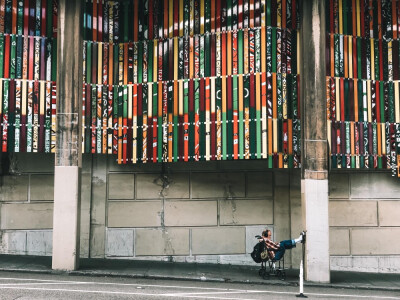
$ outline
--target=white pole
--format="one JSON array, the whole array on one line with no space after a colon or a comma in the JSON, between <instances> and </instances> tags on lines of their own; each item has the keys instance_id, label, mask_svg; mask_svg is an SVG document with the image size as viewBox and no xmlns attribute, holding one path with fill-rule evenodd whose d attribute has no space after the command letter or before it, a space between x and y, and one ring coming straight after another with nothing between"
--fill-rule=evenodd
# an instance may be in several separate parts
<instances>
[{"instance_id":1,"label":"white pole","mask_svg":"<svg viewBox=\"0 0 400 300\"><path fill-rule=\"evenodd\" d=\"M303 277L304 279L303 272L303 267L304 249L304 243L302 247L303 249L303 259L302 257L300 265L299 280L299 294L295 296L297 297L304 298L308 298L307 296L303 294L304 290L303 289Z\"/></svg>"},{"instance_id":2,"label":"white pole","mask_svg":"<svg viewBox=\"0 0 400 300\"><path fill-rule=\"evenodd\" d=\"M300 289L299 293L302 294L303 294L303 290L304 292L303 287L303 260L301 260L300 267L300 273L299 275L300 279L300 283L299 285Z\"/></svg>"}]
</instances>

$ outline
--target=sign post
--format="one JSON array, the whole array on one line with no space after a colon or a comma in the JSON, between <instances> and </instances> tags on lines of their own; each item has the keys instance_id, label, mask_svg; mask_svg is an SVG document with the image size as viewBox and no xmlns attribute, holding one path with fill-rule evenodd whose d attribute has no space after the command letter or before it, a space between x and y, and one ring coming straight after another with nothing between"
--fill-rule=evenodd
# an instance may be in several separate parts
<instances>
[{"instance_id":1,"label":"sign post","mask_svg":"<svg viewBox=\"0 0 400 300\"><path fill-rule=\"evenodd\" d=\"M299 294L295 296L301 298L309 298L305 295L304 294L303 284L304 282L304 273L303 269L304 267L303 262L305 254L305 242L303 242L302 245L302 257L300 265L299 280ZM303 236L303 239L305 239L305 236Z\"/></svg>"}]
</instances>

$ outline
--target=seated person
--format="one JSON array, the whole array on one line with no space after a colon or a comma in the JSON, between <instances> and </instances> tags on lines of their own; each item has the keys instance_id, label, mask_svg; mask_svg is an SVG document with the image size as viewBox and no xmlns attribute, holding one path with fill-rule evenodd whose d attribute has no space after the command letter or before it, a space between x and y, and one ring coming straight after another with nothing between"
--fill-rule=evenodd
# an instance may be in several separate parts
<instances>
[{"instance_id":1,"label":"seated person","mask_svg":"<svg viewBox=\"0 0 400 300\"><path fill-rule=\"evenodd\" d=\"M276 243L271 240L272 232L268 229L267 229L262 232L262 237L258 240L261 241L259 242L264 241L268 250L268 255L269 259L273 261L277 261L281 259L282 258L284 254L286 249L291 249L296 246L297 243L304 243L305 239L305 233L303 230L300 235L297 239L288 240L284 240L279 243Z\"/></svg>"}]
</instances>

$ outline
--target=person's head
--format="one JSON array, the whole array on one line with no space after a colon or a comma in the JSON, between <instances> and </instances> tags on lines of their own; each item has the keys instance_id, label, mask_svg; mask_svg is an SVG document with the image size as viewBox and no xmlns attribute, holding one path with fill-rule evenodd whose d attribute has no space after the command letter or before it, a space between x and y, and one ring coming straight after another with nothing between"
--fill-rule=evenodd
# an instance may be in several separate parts
<instances>
[{"instance_id":1,"label":"person's head","mask_svg":"<svg viewBox=\"0 0 400 300\"><path fill-rule=\"evenodd\" d=\"M263 232L263 236L267 238L271 239L271 235L272 235L270 230L269 229L265 229Z\"/></svg>"}]
</instances>

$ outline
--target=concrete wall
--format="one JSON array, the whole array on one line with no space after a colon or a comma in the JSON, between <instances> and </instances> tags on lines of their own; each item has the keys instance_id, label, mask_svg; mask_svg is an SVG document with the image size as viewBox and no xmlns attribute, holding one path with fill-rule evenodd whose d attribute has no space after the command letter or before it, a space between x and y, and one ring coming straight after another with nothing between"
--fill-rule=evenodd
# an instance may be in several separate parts
<instances>
[{"instance_id":1,"label":"concrete wall","mask_svg":"<svg viewBox=\"0 0 400 300\"><path fill-rule=\"evenodd\" d=\"M52 250L53 202L54 198L54 155L38 153L33 154L19 153L11 156L9 174L0 176L0 253L38 255L52 255ZM89 155L83 164L82 173L81 210L81 256L88 257L91 195L91 161ZM2 166L2 173L7 171Z\"/></svg>"},{"instance_id":2,"label":"concrete wall","mask_svg":"<svg viewBox=\"0 0 400 300\"><path fill-rule=\"evenodd\" d=\"M331 174L329 182L330 186L330 238L331 270L342 270L368 272L380 272L384 273L395 272L400 273L400 241L398 237L400 233L400 186L398 178L391 177L389 173L368 172L364 173L349 173L340 172Z\"/></svg>"},{"instance_id":3,"label":"concrete wall","mask_svg":"<svg viewBox=\"0 0 400 300\"><path fill-rule=\"evenodd\" d=\"M162 164L147 164L118 166L112 157L86 155L83 159L81 242L81 257L147 259L198 262L211 262L241 264L254 264L249 255L256 241L254 237L267 226L272 230L276 240L286 239L301 232L299 170L286 170L276 171L268 169L266 163L258 161L238 162L211 162ZM51 255L52 244L53 174L54 156L41 154L20 154L13 155L11 175L1 176L0 220L1 238L0 253ZM286 256L289 267L293 256L294 268L299 264L300 249L296 249Z\"/></svg>"},{"instance_id":4,"label":"concrete wall","mask_svg":"<svg viewBox=\"0 0 400 300\"><path fill-rule=\"evenodd\" d=\"M293 231L296 237L301 230L300 189L299 181L295 180L300 174L298 170L275 171L268 169L266 163L258 161L240 162L207 162L155 165L119 166L109 159L107 169L107 187L106 212L103 219L106 226L104 257L112 258L147 259L186 262L199 262L245 264L254 264L249 254L256 242L255 235L259 234L267 226L273 230L275 239L279 240L290 238ZM293 261L296 267L300 258L300 248L287 255L287 261L290 267ZM300 219L297 223L291 224L291 218Z\"/></svg>"},{"instance_id":5,"label":"concrete wall","mask_svg":"<svg viewBox=\"0 0 400 300\"><path fill-rule=\"evenodd\" d=\"M255 265L248 254L256 242L254 235L259 234L267 226L272 230L275 241L297 236L301 230L300 170L269 170L263 161L210 162L161 164L119 165L110 157L85 155L83 159L82 180L81 257L167 260L172 261L247 264ZM400 232L400 187L398 179L391 177L389 173L359 173L337 172L330 175L330 235L331 269L374 272L400 272L400 246L397 237ZM42 154L21 154L12 157L12 175L1 176L0 203L0 253L39 255L51 255L52 245L52 227L54 156ZM286 253L286 263L298 269L301 253L301 246Z\"/></svg>"}]
</instances>

